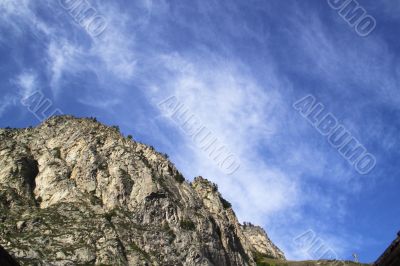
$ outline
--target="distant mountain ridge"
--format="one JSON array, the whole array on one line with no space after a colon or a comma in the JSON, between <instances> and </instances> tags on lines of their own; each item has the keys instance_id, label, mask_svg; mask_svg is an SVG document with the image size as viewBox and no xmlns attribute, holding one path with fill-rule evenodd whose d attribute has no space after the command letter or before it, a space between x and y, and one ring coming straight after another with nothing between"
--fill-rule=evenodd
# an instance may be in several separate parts
<instances>
[{"instance_id":1,"label":"distant mountain ridge","mask_svg":"<svg viewBox=\"0 0 400 266\"><path fill-rule=\"evenodd\" d=\"M240 225L230 205L221 195L214 184L201 177L196 177L192 183L188 183L167 157L148 146L121 135L117 127L108 127L92 119L80 119L69 116L57 116L49 119L36 128L16 129L0 129L0 244L22 265L223 265L256 265L259 255L284 260L284 253L272 243L263 229L250 224Z\"/></svg>"}]
</instances>

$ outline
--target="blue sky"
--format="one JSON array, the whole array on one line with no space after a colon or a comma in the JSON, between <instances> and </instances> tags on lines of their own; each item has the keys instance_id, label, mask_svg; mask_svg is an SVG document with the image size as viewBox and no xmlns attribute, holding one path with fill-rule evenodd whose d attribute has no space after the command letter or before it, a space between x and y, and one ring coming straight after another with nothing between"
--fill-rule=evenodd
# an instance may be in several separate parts
<instances>
[{"instance_id":1,"label":"blue sky","mask_svg":"<svg viewBox=\"0 0 400 266\"><path fill-rule=\"evenodd\" d=\"M76 22L73 15L61 6L69 1L0 0L0 78L2 82L0 94L0 126L21 127L39 124L38 120L20 101L37 90L52 102L52 109L81 117L92 116L109 125L119 125L123 133L133 135L136 140L149 144L166 153L188 179L201 175L217 183L222 193L233 205L240 220L263 225L274 242L281 247L289 259L316 259L310 250L296 246L296 237L310 230L342 259L349 259L355 251L364 262L373 262L394 238L399 229L400 209L398 202L399 180L399 132L400 74L398 30L400 26L400 6L394 0L362 2L362 7L376 19L376 29L366 37L362 37L324 0L267 0L193 0L189 2L171 0L103 1L86 1L107 24L103 32L96 37ZM308 94L315 96L377 160L376 167L368 175L360 175L291 105ZM240 161L240 169L232 175L225 174L157 104L171 96L176 98L211 131Z\"/></svg>"}]
</instances>

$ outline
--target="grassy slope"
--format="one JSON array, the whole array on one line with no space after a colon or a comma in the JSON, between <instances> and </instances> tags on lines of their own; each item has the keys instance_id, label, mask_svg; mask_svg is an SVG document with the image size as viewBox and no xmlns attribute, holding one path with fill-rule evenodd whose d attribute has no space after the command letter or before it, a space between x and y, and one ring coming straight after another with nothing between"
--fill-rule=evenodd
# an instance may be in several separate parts
<instances>
[{"instance_id":1,"label":"grassy slope","mask_svg":"<svg viewBox=\"0 0 400 266\"><path fill-rule=\"evenodd\" d=\"M367 266L370 264L359 264L351 262L343 262L325 261L288 261L278 260L265 258L263 259L258 260L257 265L258 266L332 266L330 265L339 266Z\"/></svg>"}]
</instances>

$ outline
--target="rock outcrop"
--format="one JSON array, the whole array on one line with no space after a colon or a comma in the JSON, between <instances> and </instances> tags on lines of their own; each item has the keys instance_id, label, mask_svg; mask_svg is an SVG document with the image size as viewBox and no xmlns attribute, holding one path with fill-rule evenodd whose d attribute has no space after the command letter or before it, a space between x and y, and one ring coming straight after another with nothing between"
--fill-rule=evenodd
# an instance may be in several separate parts
<instances>
[{"instance_id":1,"label":"rock outcrop","mask_svg":"<svg viewBox=\"0 0 400 266\"><path fill-rule=\"evenodd\" d=\"M247 226L241 227L230 205L219 193L215 185L200 177L190 184L167 158L150 147L122 136L117 127L107 127L92 119L77 119L69 116L51 117L37 128L17 129L0 129L0 244L23 265L219 265L255 265L254 250L280 258L284 255L271 243L265 234L264 238L247 233Z\"/></svg>"},{"instance_id":2,"label":"rock outcrop","mask_svg":"<svg viewBox=\"0 0 400 266\"><path fill-rule=\"evenodd\" d=\"M397 237L385 251L378 259L373 265L374 266L395 266L400 264L400 230L397 234Z\"/></svg>"},{"instance_id":3,"label":"rock outcrop","mask_svg":"<svg viewBox=\"0 0 400 266\"><path fill-rule=\"evenodd\" d=\"M286 260L284 254L269 238L266 233L264 229L258 226L255 226L250 223L245 223L241 227L245 237L249 242L253 252L260 256L270 258Z\"/></svg>"}]
</instances>

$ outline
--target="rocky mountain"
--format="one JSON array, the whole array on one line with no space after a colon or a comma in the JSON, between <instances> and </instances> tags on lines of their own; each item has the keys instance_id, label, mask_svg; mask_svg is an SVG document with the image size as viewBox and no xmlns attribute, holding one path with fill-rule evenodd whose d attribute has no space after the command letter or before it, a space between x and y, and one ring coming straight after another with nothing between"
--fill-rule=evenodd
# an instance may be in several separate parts
<instances>
[{"instance_id":1,"label":"rocky mountain","mask_svg":"<svg viewBox=\"0 0 400 266\"><path fill-rule=\"evenodd\" d=\"M247 225L240 225L230 204L219 193L216 185L199 176L190 184L167 158L150 147L121 135L117 127L108 127L99 123L94 119L79 119L68 116L51 117L36 128L16 129L0 129L0 244L22 265L255 265L259 255L280 259L284 258L283 254L269 239L262 228Z\"/></svg>"}]
</instances>

